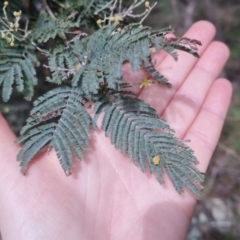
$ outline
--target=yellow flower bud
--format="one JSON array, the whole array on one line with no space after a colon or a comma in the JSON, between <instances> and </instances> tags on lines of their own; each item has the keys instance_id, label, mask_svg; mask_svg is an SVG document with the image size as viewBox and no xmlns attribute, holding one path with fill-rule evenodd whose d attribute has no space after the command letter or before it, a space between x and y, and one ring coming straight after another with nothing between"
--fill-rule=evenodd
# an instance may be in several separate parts
<instances>
[{"instance_id":1,"label":"yellow flower bud","mask_svg":"<svg viewBox=\"0 0 240 240\"><path fill-rule=\"evenodd\" d=\"M116 22L123 21L123 18L121 14L117 14L116 16L115 14L113 21Z\"/></svg>"},{"instance_id":2,"label":"yellow flower bud","mask_svg":"<svg viewBox=\"0 0 240 240\"><path fill-rule=\"evenodd\" d=\"M145 7L148 8L149 8L150 4L149 1L146 1L145 3Z\"/></svg>"},{"instance_id":3,"label":"yellow flower bud","mask_svg":"<svg viewBox=\"0 0 240 240\"><path fill-rule=\"evenodd\" d=\"M152 158L153 165L154 164L155 165L159 165L160 161L160 157L158 155Z\"/></svg>"},{"instance_id":4,"label":"yellow flower bud","mask_svg":"<svg viewBox=\"0 0 240 240\"><path fill-rule=\"evenodd\" d=\"M81 64L79 63L78 62L75 66L75 69L78 70L81 68Z\"/></svg>"},{"instance_id":5,"label":"yellow flower bud","mask_svg":"<svg viewBox=\"0 0 240 240\"><path fill-rule=\"evenodd\" d=\"M20 17L22 13L21 9L19 12L14 11L13 14L15 17Z\"/></svg>"},{"instance_id":6,"label":"yellow flower bud","mask_svg":"<svg viewBox=\"0 0 240 240\"><path fill-rule=\"evenodd\" d=\"M15 29L18 29L19 27L19 23L15 23L14 26L15 24Z\"/></svg>"},{"instance_id":7,"label":"yellow flower bud","mask_svg":"<svg viewBox=\"0 0 240 240\"><path fill-rule=\"evenodd\" d=\"M112 22L115 21L115 17L111 17L108 19Z\"/></svg>"},{"instance_id":8,"label":"yellow flower bud","mask_svg":"<svg viewBox=\"0 0 240 240\"><path fill-rule=\"evenodd\" d=\"M12 48L14 46L14 42L11 42L10 45Z\"/></svg>"},{"instance_id":9,"label":"yellow flower bud","mask_svg":"<svg viewBox=\"0 0 240 240\"><path fill-rule=\"evenodd\" d=\"M139 87L142 88L146 87L150 87L152 85L153 81L152 80L147 78L148 77L144 77Z\"/></svg>"},{"instance_id":10,"label":"yellow flower bud","mask_svg":"<svg viewBox=\"0 0 240 240\"><path fill-rule=\"evenodd\" d=\"M4 107L2 110L2 111L4 114L8 114L10 111L11 110L7 107Z\"/></svg>"},{"instance_id":11,"label":"yellow flower bud","mask_svg":"<svg viewBox=\"0 0 240 240\"><path fill-rule=\"evenodd\" d=\"M2 32L1 35L1 36L4 40L6 38L6 34Z\"/></svg>"},{"instance_id":12,"label":"yellow flower bud","mask_svg":"<svg viewBox=\"0 0 240 240\"><path fill-rule=\"evenodd\" d=\"M99 18L97 21L97 24L101 24L102 22L101 18L100 20Z\"/></svg>"},{"instance_id":13,"label":"yellow flower bud","mask_svg":"<svg viewBox=\"0 0 240 240\"><path fill-rule=\"evenodd\" d=\"M153 53L157 52L156 51L156 49L157 48L154 47L150 48L150 52Z\"/></svg>"},{"instance_id":14,"label":"yellow flower bud","mask_svg":"<svg viewBox=\"0 0 240 240\"><path fill-rule=\"evenodd\" d=\"M5 7L9 5L9 2L7 1L5 1L4 4Z\"/></svg>"},{"instance_id":15,"label":"yellow flower bud","mask_svg":"<svg viewBox=\"0 0 240 240\"><path fill-rule=\"evenodd\" d=\"M13 23L8 24L10 25L10 28L14 28L15 27Z\"/></svg>"}]
</instances>

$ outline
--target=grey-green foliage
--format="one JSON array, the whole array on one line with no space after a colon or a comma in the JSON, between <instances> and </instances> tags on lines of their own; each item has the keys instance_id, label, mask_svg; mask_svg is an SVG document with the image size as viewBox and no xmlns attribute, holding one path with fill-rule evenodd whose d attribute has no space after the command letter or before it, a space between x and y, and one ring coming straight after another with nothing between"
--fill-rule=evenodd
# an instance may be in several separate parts
<instances>
[{"instance_id":1,"label":"grey-green foliage","mask_svg":"<svg viewBox=\"0 0 240 240\"><path fill-rule=\"evenodd\" d=\"M124 87L130 84L122 85L122 67L125 62L130 61L133 71L137 71L142 66L157 82L162 83L169 87L170 83L155 69L151 57L150 49L154 48L158 51L164 49L177 60L176 48L197 56L196 46L199 42L185 38L179 39L166 39L165 35L171 31L170 27L157 31L153 31L148 27L143 27L138 24L131 24L122 28L117 24L113 24L99 30L88 38L80 39L76 37L64 47L58 46L49 54L49 66L52 72L52 77L47 80L58 84L69 83L69 87L61 87L51 91L36 101L30 117L22 131L18 143L24 142L24 146L18 155L23 171L36 153L46 144L50 144L56 151L63 169L67 172L71 170L74 155L81 159L88 142L90 131L96 128L96 122L100 113L105 112L102 128L106 136L110 138L113 145L123 153L127 155L145 172L148 167L151 172L156 175L160 183L163 183L163 170L168 174L178 192L182 194L184 185L197 196L201 197L200 188L204 177L194 166L197 162L192 150L186 144L175 138L173 133L166 121L159 117L155 110L143 101L137 99L133 93L124 91ZM84 108L87 101L93 101L95 114L92 120ZM152 161L156 156L160 159L159 164ZM68 74L68 68L70 73L66 79L64 74Z\"/></svg>"},{"instance_id":2,"label":"grey-green foliage","mask_svg":"<svg viewBox=\"0 0 240 240\"><path fill-rule=\"evenodd\" d=\"M62 2L64 9L70 13L70 12L75 11L76 13L77 18L77 22L80 22L87 18L102 17L104 17L104 14L109 14L109 8L111 5L109 0L66 0Z\"/></svg>"},{"instance_id":3,"label":"grey-green foliage","mask_svg":"<svg viewBox=\"0 0 240 240\"><path fill-rule=\"evenodd\" d=\"M64 35L70 28L79 26L79 24L74 22L70 20L66 14L61 14L61 16L55 19L52 19L46 12L42 12L44 13L41 13L34 27L34 30L30 33L29 37L33 40L40 44L43 43L47 42L49 39L53 39L57 36L63 37Z\"/></svg>"},{"instance_id":4,"label":"grey-green foliage","mask_svg":"<svg viewBox=\"0 0 240 240\"><path fill-rule=\"evenodd\" d=\"M65 39L65 33L69 32L73 27L78 27L88 20L95 18L93 17L98 17L103 16L104 12L105 11L101 11L97 14L95 14L96 10L100 9L109 2L105 0L98 0L100 1L92 0L88 1L82 0L71 0L69 1L63 1L62 5L60 5L64 7L59 9L58 13L54 17L49 16L46 11L42 11L39 16L34 26L33 30L30 34L30 38L40 44L47 42L50 39L54 39L58 36Z\"/></svg>"},{"instance_id":5,"label":"grey-green foliage","mask_svg":"<svg viewBox=\"0 0 240 240\"><path fill-rule=\"evenodd\" d=\"M91 93L97 93L100 83L106 82L110 88L117 89L122 82L122 65L128 60L131 64L132 70L136 71L141 67L145 69L157 82L172 86L165 77L155 70L151 57L151 48L155 48L157 51L164 50L173 56L177 61L177 54L175 49L177 49L188 52L197 57L199 56L194 48L186 46L189 44L195 44L196 42L192 43L190 40L185 38L185 42L174 39L166 41L165 35L172 32L172 28L167 28L156 31L152 31L150 27L144 27L139 24L131 24L122 28L117 23L101 29L93 34L87 44L83 57L85 61L79 63L83 66L75 73L71 85L80 87L86 96L91 99Z\"/></svg>"},{"instance_id":6,"label":"grey-green foliage","mask_svg":"<svg viewBox=\"0 0 240 240\"><path fill-rule=\"evenodd\" d=\"M13 89L13 86L15 83L17 91L22 92L27 100L31 100L34 92L34 87L37 83L36 73L35 68L38 64L36 56L34 53L34 49L28 45L22 45L11 47L5 43L5 41L0 39L0 85L2 85L2 97L5 102L9 100L11 94Z\"/></svg>"},{"instance_id":7,"label":"grey-green foliage","mask_svg":"<svg viewBox=\"0 0 240 240\"><path fill-rule=\"evenodd\" d=\"M97 93L99 87L99 83L106 81L111 88L115 89L122 81L122 64L127 61L130 61L133 70L136 71L141 67L146 68L150 74L154 76L156 80L163 83L167 83L166 79L157 72L152 66L151 60L149 62L150 53L149 46L152 44L167 50L170 46L165 46L162 39L164 35L172 31L171 29L164 29L164 31L154 32L152 36L150 27L142 27L138 24L134 24L125 27L118 32L119 24L115 24L101 29L92 35L87 43L82 43L76 38L66 47L60 46L54 49L52 54L49 57L49 64L51 68L52 78L48 80L60 84L62 79L65 76L72 72L76 72L72 80L72 86L78 86L83 90L85 95L90 98L92 93ZM81 66L77 72L76 66ZM157 41L154 37L159 38ZM63 69L69 69L67 70L63 71Z\"/></svg>"},{"instance_id":8,"label":"grey-green foliage","mask_svg":"<svg viewBox=\"0 0 240 240\"><path fill-rule=\"evenodd\" d=\"M190 53L197 57L197 52L193 49L183 45L182 43L172 39L172 41L166 41L165 35L172 32L172 28L167 28L156 31L152 31L150 27L144 27L138 24L131 24L122 28L117 23L103 28L93 34L86 43L85 38L81 42L76 36L65 48L61 45L55 48L49 58L49 63L53 77L47 80L61 85L63 79L69 79L69 76L74 75L72 79L72 86L81 88L85 96L90 100L92 95L98 92L100 83L106 82L110 88L117 89L122 82L122 65L127 61L131 62L132 70L136 71L141 67L145 69L157 82L172 86L165 77L155 70L151 57L151 48L155 48L157 51L164 50L168 52L177 60L177 54L175 49L179 49ZM185 39L187 45L190 39Z\"/></svg>"},{"instance_id":9,"label":"grey-green foliage","mask_svg":"<svg viewBox=\"0 0 240 240\"><path fill-rule=\"evenodd\" d=\"M79 41L79 37L75 37L71 42L69 42L67 46L57 45L59 46L55 47L48 57L48 61L52 75L52 76L47 78L47 81L58 84L60 84L71 78L80 66L80 62L81 62L85 61L84 56L84 52L83 45L81 41Z\"/></svg>"},{"instance_id":10,"label":"grey-green foliage","mask_svg":"<svg viewBox=\"0 0 240 240\"><path fill-rule=\"evenodd\" d=\"M167 173L172 181L175 188L179 193L183 193L183 186L185 186L195 194L198 198L202 196L199 192L199 187L203 179L203 175L195 168L193 164L197 164L197 160L192 150L185 144L174 137L173 131L166 122L165 120L158 116L157 112L147 104L144 101L118 93L109 93L108 97L101 96L96 104L94 108L96 115L94 121L96 121L99 114L104 111L105 113L101 127L107 137L110 137L111 143L115 145L116 148L120 149L123 154L127 154L141 169L144 173L147 167L149 168L151 173L156 175L159 182L163 184L163 170ZM158 156L160 160L159 164L155 164L152 159L157 156Z\"/></svg>"},{"instance_id":11,"label":"grey-green foliage","mask_svg":"<svg viewBox=\"0 0 240 240\"><path fill-rule=\"evenodd\" d=\"M81 63L83 65L75 74L72 81L73 86L77 86L81 88L86 96L90 99L92 93L96 94L98 91L100 82L106 82L110 88L117 89L122 82L122 65L128 60L131 64L133 71L137 71L140 67L146 68L150 75L154 75L156 81L169 85L170 85L165 78L161 75L152 67L150 47L154 47L168 51L172 51L173 46L164 42L164 35L172 31L170 28L158 31L151 31L151 28L142 26L138 24L131 24L121 29L118 24L113 24L113 25L103 28L93 34L87 44L85 54L84 56L86 60Z\"/></svg>"},{"instance_id":12,"label":"grey-green foliage","mask_svg":"<svg viewBox=\"0 0 240 240\"><path fill-rule=\"evenodd\" d=\"M203 176L195 167L197 161L192 150L183 142L177 139L169 125L147 104L136 97L127 87L131 86L131 81L127 78L123 84L122 68L125 63L129 62L133 71L138 71L141 67L145 70L147 75L153 82L163 84L167 87L171 87L171 83L155 69L152 52L164 50L177 60L177 53L175 49L185 51L198 58L197 47L201 42L185 38L167 38L165 34L172 33L172 28L153 30L138 23L127 24L124 20L117 23L105 22L105 25L88 37L79 28L91 18L96 26L96 19L112 14L119 9L119 4L111 14L106 0L79 1L74 0L46 1L56 11L50 12L47 8L42 10L35 24L30 24L29 31L13 29L7 19L1 19L4 26L0 34L6 33L16 41L21 38L21 45L10 46L7 38L0 40L0 84L2 84L3 100L7 101L12 93L12 85L16 85L17 90L24 93L25 98L30 99L33 94L33 88L37 81L34 68L37 64L35 48L47 56L48 62L47 67L52 74L45 79L60 86L50 91L36 100L26 124L22 129L17 143L24 143L17 157L23 173L28 165L37 153L47 145L55 150L64 171L69 175L73 164L74 157L80 159L84 158L84 151L88 145L91 132L97 128L97 120L100 113L105 113L101 128L111 140L112 144L124 154L128 155L133 161L144 172L149 168L151 173L156 175L159 182L163 183L163 172L167 173L177 191L181 194L185 186L197 196L201 196L201 185L203 181ZM88 114L89 103L94 105L94 113L92 117ZM49 39L54 39L50 51L47 43ZM29 48L29 44L34 46L33 50ZM120 0L113 2L120 4ZM41 44L40 48L35 45ZM13 17L13 21L17 20Z\"/></svg>"},{"instance_id":13,"label":"grey-green foliage","mask_svg":"<svg viewBox=\"0 0 240 240\"><path fill-rule=\"evenodd\" d=\"M92 123L92 121L89 115L84 108L81 103L83 99L82 92L78 89L67 87L61 87L50 91L34 102L34 107L31 113L31 117L28 119L26 124L21 131L21 136L17 141L17 143L24 142L24 146L19 153L17 158L21 163L22 171L24 172L28 164L36 153L47 144L48 144L55 149L63 169L67 174L69 173L73 163L73 154L80 159L82 158L84 149L87 147L90 134L89 130Z\"/></svg>"}]
</instances>

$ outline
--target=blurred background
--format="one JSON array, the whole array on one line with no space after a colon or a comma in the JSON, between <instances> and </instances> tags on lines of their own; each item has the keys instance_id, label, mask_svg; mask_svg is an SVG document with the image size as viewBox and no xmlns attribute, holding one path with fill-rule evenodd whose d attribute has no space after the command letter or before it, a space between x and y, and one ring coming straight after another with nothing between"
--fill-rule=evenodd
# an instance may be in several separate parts
<instances>
[{"instance_id":1,"label":"blurred background","mask_svg":"<svg viewBox=\"0 0 240 240\"><path fill-rule=\"evenodd\" d=\"M240 0L230 0L226 1L216 0L158 0L158 3L144 24L157 28L165 27L171 25L176 29L176 35L180 36L196 21L204 19L210 21L216 26L217 30L216 40L222 41L229 46L231 53L230 58L221 76L229 79L233 85L234 92L231 105L224 127L222 134L206 175L204 199L198 202L188 235L188 240L240 240ZM16 93L8 103L4 103L0 99L0 107L1 111L9 123L16 135L24 124L29 112L33 104L23 100L21 95ZM42 80L41 73L39 70L40 81L40 85L36 92L36 97L44 93L51 86ZM37 7L40 1L22 0L26 6Z\"/></svg>"}]
</instances>

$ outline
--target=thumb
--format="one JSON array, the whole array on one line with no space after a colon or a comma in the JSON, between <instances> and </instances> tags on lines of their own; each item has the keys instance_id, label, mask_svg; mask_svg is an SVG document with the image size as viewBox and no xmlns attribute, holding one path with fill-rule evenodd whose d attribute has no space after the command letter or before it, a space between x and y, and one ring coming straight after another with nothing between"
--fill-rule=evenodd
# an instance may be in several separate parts
<instances>
[{"instance_id":1,"label":"thumb","mask_svg":"<svg viewBox=\"0 0 240 240\"><path fill-rule=\"evenodd\" d=\"M14 175L19 175L19 168L17 163L16 162L16 157L19 150L19 146L18 146L13 142L16 138L15 134L13 132L10 128L8 124L2 115L1 113L0 115L0 166L0 189L6 185L6 180L7 178L11 179Z\"/></svg>"}]
</instances>

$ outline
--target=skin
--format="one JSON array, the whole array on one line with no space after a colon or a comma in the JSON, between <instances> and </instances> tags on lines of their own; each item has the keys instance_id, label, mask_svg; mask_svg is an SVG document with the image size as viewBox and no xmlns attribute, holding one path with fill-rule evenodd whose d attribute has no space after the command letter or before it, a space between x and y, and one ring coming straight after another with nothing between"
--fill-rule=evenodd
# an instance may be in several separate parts
<instances>
[{"instance_id":1,"label":"skin","mask_svg":"<svg viewBox=\"0 0 240 240\"><path fill-rule=\"evenodd\" d=\"M16 159L20 147L12 143L16 138L1 115L0 123L0 227L3 239L12 240L40 239L103 240L110 239L114 240L127 239L162 239L166 240L185 239L197 199L187 190L181 195L176 192L166 176L164 185L160 185L154 176L142 173L139 168L112 146L101 130L94 133L89 147L86 151L84 159L80 162L76 160L70 177L65 177L54 151L39 154L30 165L26 176L21 175ZM184 36L202 41L199 51L201 57L197 59L187 53L179 52L179 61L175 62L171 57L162 52L154 55L157 69L170 80L173 86L172 90L159 85L144 89L138 96L157 109L158 113L163 116L176 131L176 136L181 139L191 139L189 146L193 148L200 163L197 168L201 171L205 172L217 143L230 102L232 91L231 84L226 80L218 77L229 56L229 50L223 43L214 41L215 29L213 25L205 21L201 21L194 24ZM137 79L142 73L133 74L128 72L128 66L124 71L124 75Z\"/></svg>"}]
</instances>

